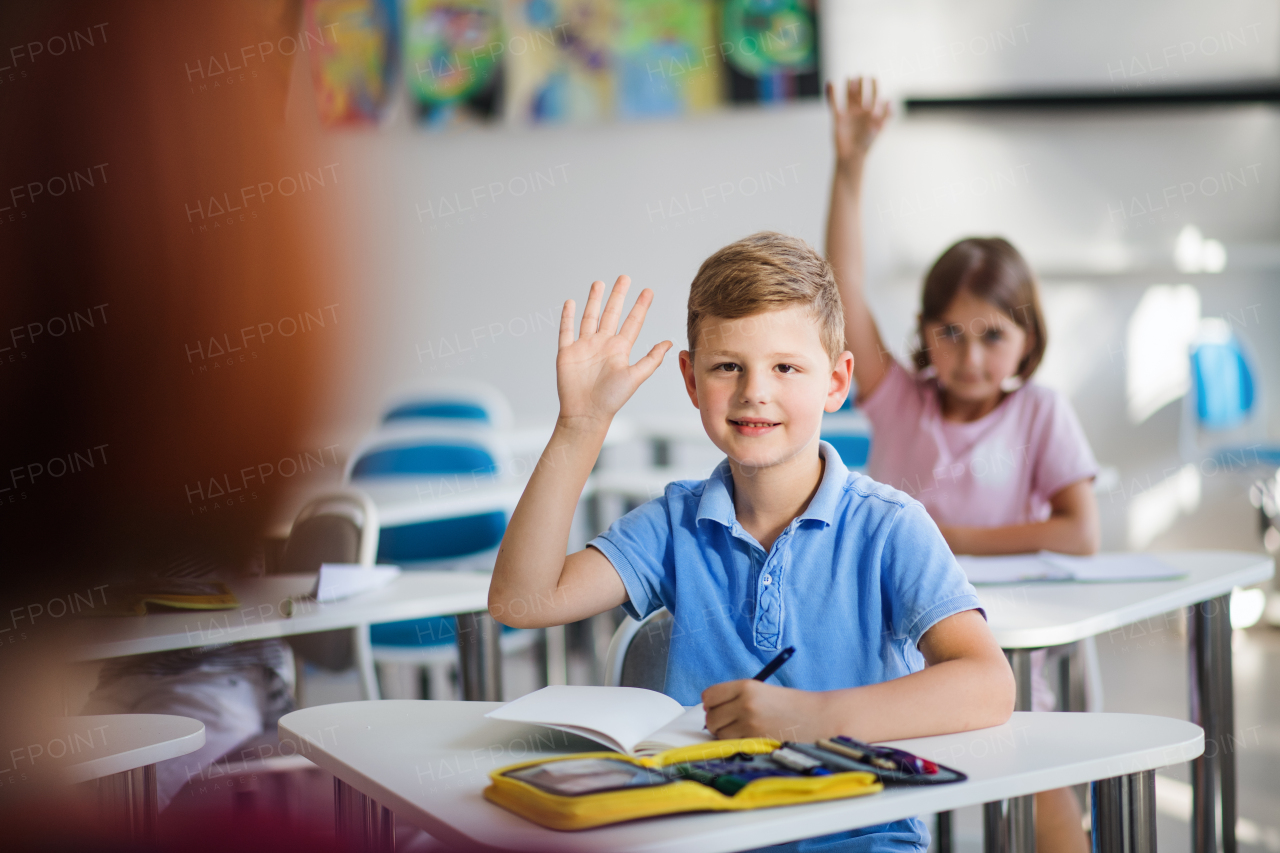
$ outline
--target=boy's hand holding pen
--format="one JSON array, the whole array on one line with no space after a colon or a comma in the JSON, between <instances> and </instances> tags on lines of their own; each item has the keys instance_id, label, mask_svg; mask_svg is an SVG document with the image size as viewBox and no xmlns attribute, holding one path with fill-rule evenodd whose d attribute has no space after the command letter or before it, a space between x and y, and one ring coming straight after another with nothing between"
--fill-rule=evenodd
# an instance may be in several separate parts
<instances>
[{"instance_id":1,"label":"boy's hand holding pen","mask_svg":"<svg viewBox=\"0 0 1280 853\"><path fill-rule=\"evenodd\" d=\"M764 684L795 653L795 647L787 647L752 678L720 683L707 688L702 694L703 704L706 709L706 728L719 739L763 736L783 740L808 740L810 728L819 733L822 728L822 693Z\"/></svg>"}]
</instances>

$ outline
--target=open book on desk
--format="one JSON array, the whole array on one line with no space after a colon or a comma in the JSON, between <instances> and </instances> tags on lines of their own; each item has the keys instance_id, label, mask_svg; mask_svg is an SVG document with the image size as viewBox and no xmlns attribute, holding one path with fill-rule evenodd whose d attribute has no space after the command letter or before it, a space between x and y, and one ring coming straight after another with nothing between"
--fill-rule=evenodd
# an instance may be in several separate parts
<instances>
[{"instance_id":1,"label":"open book on desk","mask_svg":"<svg viewBox=\"0 0 1280 853\"><path fill-rule=\"evenodd\" d=\"M957 560L971 583L980 584L1018 583L1040 581L1106 582L1121 582L1171 580L1185 577L1187 573L1145 553L1108 553L1084 557L1042 551L1036 554L985 556L958 556Z\"/></svg>"},{"instance_id":2,"label":"open book on desk","mask_svg":"<svg viewBox=\"0 0 1280 853\"><path fill-rule=\"evenodd\" d=\"M686 709L670 697L652 690L628 687L574 686L559 685L543 688L506 704L486 714L486 718L541 725L593 740L611 750L637 757L651 755L669 749L705 742L714 739L705 729L705 712L701 705Z\"/></svg>"}]
</instances>

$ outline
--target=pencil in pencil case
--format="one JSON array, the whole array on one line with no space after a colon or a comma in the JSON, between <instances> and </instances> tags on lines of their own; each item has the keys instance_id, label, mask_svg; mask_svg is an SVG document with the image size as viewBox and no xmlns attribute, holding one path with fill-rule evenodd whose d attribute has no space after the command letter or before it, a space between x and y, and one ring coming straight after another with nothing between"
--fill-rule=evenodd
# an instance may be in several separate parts
<instances>
[{"instance_id":1,"label":"pencil in pencil case","mask_svg":"<svg viewBox=\"0 0 1280 853\"><path fill-rule=\"evenodd\" d=\"M780 749L781 742L765 738L719 740L670 750L641 759L613 752L590 752L522 762L491 772L485 798L537 824L557 830L579 830L641 818L698 811L735 811L841 799L879 792L884 787L874 773L861 771L796 771L805 759L798 753ZM788 768L773 757L785 752L795 764ZM739 767L741 772L719 773L725 767Z\"/></svg>"}]
</instances>

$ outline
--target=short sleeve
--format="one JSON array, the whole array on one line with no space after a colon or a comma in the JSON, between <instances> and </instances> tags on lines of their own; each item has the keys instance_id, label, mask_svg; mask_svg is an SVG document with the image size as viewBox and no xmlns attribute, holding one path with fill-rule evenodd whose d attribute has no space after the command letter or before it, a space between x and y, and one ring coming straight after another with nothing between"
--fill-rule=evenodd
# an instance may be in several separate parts
<instances>
[{"instance_id":1,"label":"short sleeve","mask_svg":"<svg viewBox=\"0 0 1280 853\"><path fill-rule=\"evenodd\" d=\"M895 639L909 639L913 646L917 646L924 633L944 618L966 610L981 609L981 602L951 552L944 538L922 505L913 501L894 516L881 556L881 575L884 592L888 599L890 628Z\"/></svg>"},{"instance_id":2,"label":"short sleeve","mask_svg":"<svg viewBox=\"0 0 1280 853\"><path fill-rule=\"evenodd\" d=\"M596 548L611 562L626 588L630 600L622 606L632 618L640 620L666 605L674 570L674 548L667 496L642 504L613 523L609 529L589 542L587 546Z\"/></svg>"},{"instance_id":3,"label":"short sleeve","mask_svg":"<svg viewBox=\"0 0 1280 853\"><path fill-rule=\"evenodd\" d=\"M917 382L895 358L891 360L879 384L864 398L858 402L858 407L864 411L875 429L890 430L895 426L907 422L918 421L923 407Z\"/></svg>"},{"instance_id":4,"label":"short sleeve","mask_svg":"<svg viewBox=\"0 0 1280 853\"><path fill-rule=\"evenodd\" d=\"M1052 392L1052 404L1048 417L1044 422L1044 433L1039 442L1040 448L1033 471L1033 490L1047 501L1060 490L1076 482L1095 477L1098 472L1098 466L1082 427L1069 401L1057 392Z\"/></svg>"}]
</instances>

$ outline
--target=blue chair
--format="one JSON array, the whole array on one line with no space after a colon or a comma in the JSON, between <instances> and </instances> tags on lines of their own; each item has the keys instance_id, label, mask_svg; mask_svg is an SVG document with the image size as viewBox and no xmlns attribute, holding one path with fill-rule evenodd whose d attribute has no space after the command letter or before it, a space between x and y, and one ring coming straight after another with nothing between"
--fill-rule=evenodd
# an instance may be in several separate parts
<instances>
[{"instance_id":1,"label":"blue chair","mask_svg":"<svg viewBox=\"0 0 1280 853\"><path fill-rule=\"evenodd\" d=\"M821 430L821 438L833 446L847 467L852 470L864 471L870 454L872 434L871 426L865 415L852 406L852 393L839 410L824 415Z\"/></svg>"},{"instance_id":2,"label":"blue chair","mask_svg":"<svg viewBox=\"0 0 1280 853\"><path fill-rule=\"evenodd\" d=\"M474 381L438 381L422 387L415 391L399 395L391 401L381 419L383 425L406 423L433 423L464 428L486 427L496 429L509 429L512 422L511 409L504 395L492 386Z\"/></svg>"},{"instance_id":3,"label":"blue chair","mask_svg":"<svg viewBox=\"0 0 1280 853\"><path fill-rule=\"evenodd\" d=\"M378 509L379 529L376 561L414 569L492 569L493 559L524 483L510 475L510 456L498 435L491 430L471 430L407 423L377 433L358 446L348 464L347 479L370 494ZM456 625L453 617L434 617L371 626L372 659L388 674L388 665L408 665L411 672L426 666L431 696L441 698L452 695L452 675L456 662ZM502 643L505 652L527 647L535 640L535 632L504 629Z\"/></svg>"},{"instance_id":4,"label":"blue chair","mask_svg":"<svg viewBox=\"0 0 1280 853\"><path fill-rule=\"evenodd\" d=\"M1255 381L1254 361L1246 343L1221 318L1207 318L1201 321L1200 329L1190 351L1190 392L1184 396L1180 441L1183 461L1203 466L1210 459L1223 468L1234 469L1280 465L1280 444L1267 441L1265 408L1260 384Z\"/></svg>"}]
</instances>

